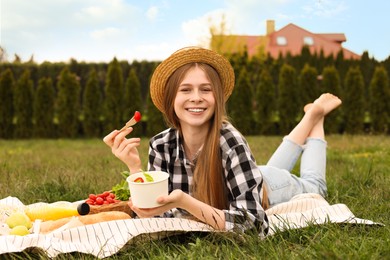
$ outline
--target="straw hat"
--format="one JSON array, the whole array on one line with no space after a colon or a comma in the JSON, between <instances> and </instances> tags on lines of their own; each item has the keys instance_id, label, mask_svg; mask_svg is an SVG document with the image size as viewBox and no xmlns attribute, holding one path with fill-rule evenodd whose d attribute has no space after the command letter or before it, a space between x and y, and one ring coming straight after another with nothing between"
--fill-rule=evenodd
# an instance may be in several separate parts
<instances>
[{"instance_id":1,"label":"straw hat","mask_svg":"<svg viewBox=\"0 0 390 260\"><path fill-rule=\"evenodd\" d=\"M157 66L152 76L150 86L150 95L155 106L162 112L164 112L163 102L166 85L169 78L175 70L184 65L189 63L196 62L205 63L213 67L218 73L221 79L223 88L225 102L227 101L233 90L235 81L234 71L230 63L226 58L212 50L196 47L186 47L175 52L169 57Z\"/></svg>"}]
</instances>

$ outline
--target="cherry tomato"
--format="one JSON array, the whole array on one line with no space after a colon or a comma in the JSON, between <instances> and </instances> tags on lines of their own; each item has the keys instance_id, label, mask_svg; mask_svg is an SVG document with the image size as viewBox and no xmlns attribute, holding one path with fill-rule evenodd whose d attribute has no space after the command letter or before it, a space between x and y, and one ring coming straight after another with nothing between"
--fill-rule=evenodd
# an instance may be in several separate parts
<instances>
[{"instance_id":1,"label":"cherry tomato","mask_svg":"<svg viewBox=\"0 0 390 260\"><path fill-rule=\"evenodd\" d=\"M97 196L94 194L89 194L89 199L94 200L96 200Z\"/></svg>"},{"instance_id":2,"label":"cherry tomato","mask_svg":"<svg viewBox=\"0 0 390 260\"><path fill-rule=\"evenodd\" d=\"M113 193L109 191L104 191L103 193L97 194L89 194L88 198L84 201L88 204L91 205L97 205L110 204L118 202L120 200L116 200L116 195ZM138 180L136 181L140 182L143 182L143 179L141 178Z\"/></svg>"},{"instance_id":3,"label":"cherry tomato","mask_svg":"<svg viewBox=\"0 0 390 260\"><path fill-rule=\"evenodd\" d=\"M96 204L98 205L102 205L104 203L104 199L101 197L97 197L96 200Z\"/></svg>"},{"instance_id":4,"label":"cherry tomato","mask_svg":"<svg viewBox=\"0 0 390 260\"><path fill-rule=\"evenodd\" d=\"M85 202L90 205L94 205L95 204L95 200L89 199L88 198Z\"/></svg>"}]
</instances>

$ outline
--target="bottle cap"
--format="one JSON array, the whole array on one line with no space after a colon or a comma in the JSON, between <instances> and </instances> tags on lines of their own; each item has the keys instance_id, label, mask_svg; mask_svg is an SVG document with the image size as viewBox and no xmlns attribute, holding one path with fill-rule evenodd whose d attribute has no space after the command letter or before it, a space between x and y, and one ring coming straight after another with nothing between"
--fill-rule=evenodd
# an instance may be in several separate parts
<instances>
[{"instance_id":1,"label":"bottle cap","mask_svg":"<svg viewBox=\"0 0 390 260\"><path fill-rule=\"evenodd\" d=\"M77 206L77 210L80 216L81 215L86 215L90 212L90 208L89 204L85 203L82 203Z\"/></svg>"}]
</instances>

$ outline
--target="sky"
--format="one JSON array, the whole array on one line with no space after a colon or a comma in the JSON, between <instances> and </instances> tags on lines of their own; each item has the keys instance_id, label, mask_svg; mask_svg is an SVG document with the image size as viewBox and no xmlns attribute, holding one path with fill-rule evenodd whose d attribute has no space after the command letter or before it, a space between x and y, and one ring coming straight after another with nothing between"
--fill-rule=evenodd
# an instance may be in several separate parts
<instances>
[{"instance_id":1,"label":"sky","mask_svg":"<svg viewBox=\"0 0 390 260\"><path fill-rule=\"evenodd\" d=\"M8 61L13 61L16 53L24 61L28 61L32 57L35 62L69 62L71 58L81 62L108 62L115 58L131 62L135 60L160 61L166 58L177 49L192 45L207 47L210 36L210 27L219 29L225 24L224 34L252 35L266 35L266 20L274 20L276 31L291 23L314 33L344 33L347 39L342 46L360 55L366 50L372 58L382 61L390 56L390 1L375 0L228 0L82 0L0 0L0 45Z\"/></svg>"}]
</instances>

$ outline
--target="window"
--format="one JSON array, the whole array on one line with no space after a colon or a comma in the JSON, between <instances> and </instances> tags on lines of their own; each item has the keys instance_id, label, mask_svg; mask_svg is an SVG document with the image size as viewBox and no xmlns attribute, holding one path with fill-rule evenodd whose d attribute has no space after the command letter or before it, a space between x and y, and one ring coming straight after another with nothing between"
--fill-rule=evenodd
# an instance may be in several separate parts
<instances>
[{"instance_id":1,"label":"window","mask_svg":"<svg viewBox=\"0 0 390 260\"><path fill-rule=\"evenodd\" d=\"M282 46L287 45L287 39L283 36L278 36L276 39L277 45L278 45Z\"/></svg>"},{"instance_id":2,"label":"window","mask_svg":"<svg viewBox=\"0 0 390 260\"><path fill-rule=\"evenodd\" d=\"M303 40L304 45L313 45L314 43L314 41L312 37L310 36L305 36Z\"/></svg>"}]
</instances>

